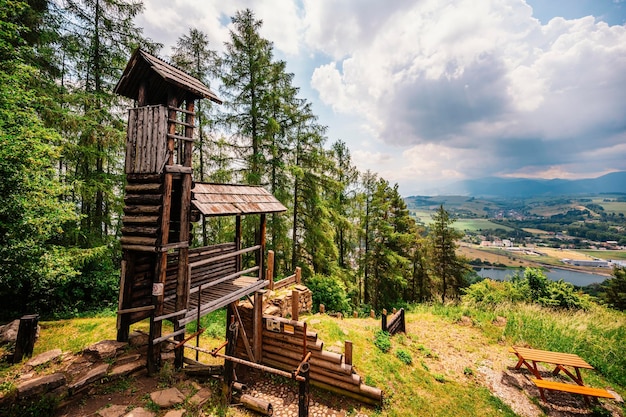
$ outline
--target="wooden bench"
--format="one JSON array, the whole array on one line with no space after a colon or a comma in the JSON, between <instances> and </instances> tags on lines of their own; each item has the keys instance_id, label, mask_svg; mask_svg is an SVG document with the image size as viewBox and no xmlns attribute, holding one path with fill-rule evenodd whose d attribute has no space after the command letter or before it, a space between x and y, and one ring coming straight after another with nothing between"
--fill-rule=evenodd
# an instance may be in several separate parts
<instances>
[{"instance_id":1,"label":"wooden bench","mask_svg":"<svg viewBox=\"0 0 626 417\"><path fill-rule=\"evenodd\" d=\"M567 392L588 396L615 399L614 395L608 391L603 389L595 388L584 386L565 383L544 380L536 379L530 379L539 389L542 397L545 400L543 393L543 389Z\"/></svg>"}]
</instances>

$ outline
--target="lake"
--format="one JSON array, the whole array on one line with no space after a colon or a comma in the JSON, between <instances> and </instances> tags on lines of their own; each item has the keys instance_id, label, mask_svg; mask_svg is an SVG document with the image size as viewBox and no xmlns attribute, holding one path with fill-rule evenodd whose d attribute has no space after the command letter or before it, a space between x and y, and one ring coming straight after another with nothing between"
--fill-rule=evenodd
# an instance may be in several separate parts
<instances>
[{"instance_id":1,"label":"lake","mask_svg":"<svg viewBox=\"0 0 626 417\"><path fill-rule=\"evenodd\" d=\"M607 279L608 277L600 275L580 272L557 268L553 268L543 272L549 279L555 281L562 280L581 287L596 283L600 283ZM482 268L480 269L475 269L479 276L502 281L509 280L511 276L515 274L518 270L510 269ZM521 269L519 274L523 274L523 269Z\"/></svg>"}]
</instances>

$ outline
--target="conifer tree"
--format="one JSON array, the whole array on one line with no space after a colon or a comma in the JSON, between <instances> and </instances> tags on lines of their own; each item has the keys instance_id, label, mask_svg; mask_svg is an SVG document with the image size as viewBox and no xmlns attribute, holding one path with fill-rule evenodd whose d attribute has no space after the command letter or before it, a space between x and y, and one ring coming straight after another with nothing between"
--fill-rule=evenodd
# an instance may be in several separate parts
<instances>
[{"instance_id":1,"label":"conifer tree","mask_svg":"<svg viewBox=\"0 0 626 417\"><path fill-rule=\"evenodd\" d=\"M457 242L462 236L462 233L451 226L455 221L444 208L441 204L439 209L432 217L433 219L428 236L430 243L431 264L433 269L433 273L436 278L440 280L441 286L441 295L442 303L444 303L447 297L458 297L460 293L460 288L464 285L463 281L463 277L467 269L467 265L464 260L456 256Z\"/></svg>"}]
</instances>

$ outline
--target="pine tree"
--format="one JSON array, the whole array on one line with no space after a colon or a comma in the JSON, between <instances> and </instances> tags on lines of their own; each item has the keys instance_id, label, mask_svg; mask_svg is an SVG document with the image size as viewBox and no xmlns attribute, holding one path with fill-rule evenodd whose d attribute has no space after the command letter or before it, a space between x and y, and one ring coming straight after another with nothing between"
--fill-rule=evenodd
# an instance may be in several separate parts
<instances>
[{"instance_id":1,"label":"pine tree","mask_svg":"<svg viewBox=\"0 0 626 417\"><path fill-rule=\"evenodd\" d=\"M182 35L173 49L172 61L175 65L184 70L210 87L210 77L216 73L217 57L216 53L209 48L209 41L207 35L198 29L190 28L188 34ZM207 170L211 164L212 154L208 152L212 146L210 138L214 135L213 129L215 116L212 111L212 103L208 100L199 100L195 109L196 114L195 119L197 127L194 132L198 138L194 144L195 148L194 167L195 173L194 177L203 182L207 179ZM201 227L202 246L208 245L209 235L207 219L203 215ZM218 235L221 231L222 219L217 219L211 222L218 227ZM207 137L210 141L207 147ZM219 154L220 159L223 154Z\"/></svg>"},{"instance_id":2,"label":"pine tree","mask_svg":"<svg viewBox=\"0 0 626 417\"><path fill-rule=\"evenodd\" d=\"M264 183L264 178L267 153L265 135L270 129L267 125L271 120L271 114L268 106L272 73L272 44L258 34L263 22L255 19L254 14L249 8L243 11L238 11L232 19L233 28L230 32L230 39L225 45L226 52L221 59L221 94L224 102L221 120L224 126L232 132L234 148L243 160L243 179L247 184L258 185Z\"/></svg>"},{"instance_id":3,"label":"pine tree","mask_svg":"<svg viewBox=\"0 0 626 417\"><path fill-rule=\"evenodd\" d=\"M339 267L344 269L348 268L352 254L355 229L355 224L352 218L354 215L354 203L356 182L358 179L358 170L352 165L350 152L345 142L341 141L337 141L331 145L330 157L333 162L333 167L330 174L336 183L336 189L333 195L329 196L332 200L332 221L335 231L335 243L338 249L338 263Z\"/></svg>"},{"instance_id":4,"label":"pine tree","mask_svg":"<svg viewBox=\"0 0 626 417\"><path fill-rule=\"evenodd\" d=\"M456 254L457 244L456 242L462 237L462 233L453 228L452 225L455 221L444 208L442 204L438 210L433 216L433 219L428 236L430 243L431 262L434 276L440 280L441 284L441 295L442 303L444 303L447 297L458 297L460 293L460 289L463 285L463 277L468 268L466 262L462 259L458 258Z\"/></svg>"},{"instance_id":5,"label":"pine tree","mask_svg":"<svg viewBox=\"0 0 626 417\"><path fill-rule=\"evenodd\" d=\"M291 168L293 176L293 188L292 269L299 265L305 268L306 273L311 272L322 274L331 274L337 256L336 247L333 240L334 232L330 222L329 203L325 191L334 185L331 179L327 176L329 160L323 147L325 127L319 125L310 109L310 104L304 102L300 109L300 118L295 139L294 160Z\"/></svg>"},{"instance_id":6,"label":"pine tree","mask_svg":"<svg viewBox=\"0 0 626 417\"><path fill-rule=\"evenodd\" d=\"M67 55L64 83L71 94L67 98L68 105L76 116L76 121L73 126L73 142L66 150L68 183L76 184L82 221L79 233L84 246L89 247L106 244L112 231L113 213L121 209L121 203L115 189L121 186L121 155L125 134L125 124L118 109L120 99L112 91L131 52L138 45L150 45L148 41L142 38L140 29L135 26L133 19L142 10L143 4L137 1L86 0L82 1L66 0L65 5L66 18L63 30L67 39L75 39L74 43L68 42L63 52Z\"/></svg>"}]
</instances>

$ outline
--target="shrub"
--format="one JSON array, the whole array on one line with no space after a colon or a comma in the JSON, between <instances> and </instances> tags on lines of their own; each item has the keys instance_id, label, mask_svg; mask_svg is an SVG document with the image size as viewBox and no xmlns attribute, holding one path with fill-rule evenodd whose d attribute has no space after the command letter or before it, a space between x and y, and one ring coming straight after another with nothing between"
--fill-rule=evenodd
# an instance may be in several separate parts
<instances>
[{"instance_id":1,"label":"shrub","mask_svg":"<svg viewBox=\"0 0 626 417\"><path fill-rule=\"evenodd\" d=\"M603 283L603 287L605 287L605 299L608 305L613 308L622 311L626 311L626 268L619 268L615 267L613 271L613 277L609 278Z\"/></svg>"},{"instance_id":2,"label":"shrub","mask_svg":"<svg viewBox=\"0 0 626 417\"><path fill-rule=\"evenodd\" d=\"M377 347L384 353L388 352L391 348L391 340L390 335L389 333L385 331L380 330L376 332L374 343L376 347Z\"/></svg>"},{"instance_id":3,"label":"shrub","mask_svg":"<svg viewBox=\"0 0 626 417\"><path fill-rule=\"evenodd\" d=\"M306 284L312 292L313 304L313 309L318 310L320 304L325 304L326 310L345 313L351 313L350 299L342 282L338 278L322 275L314 275L307 280Z\"/></svg>"},{"instance_id":4,"label":"shrub","mask_svg":"<svg viewBox=\"0 0 626 417\"><path fill-rule=\"evenodd\" d=\"M399 360L405 364L409 366L412 362L412 357L410 353L405 350L401 349L397 349L395 353Z\"/></svg>"}]
</instances>

